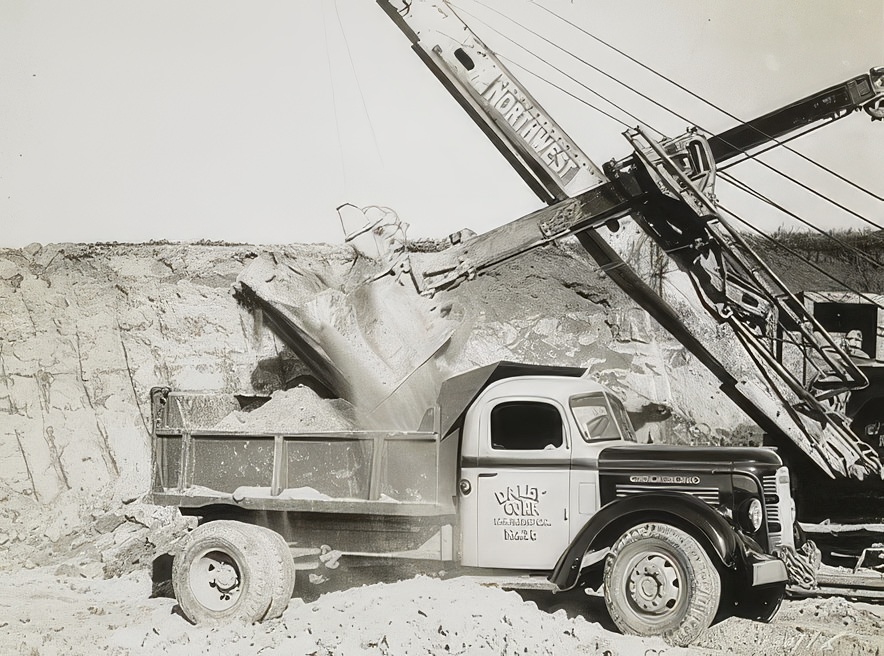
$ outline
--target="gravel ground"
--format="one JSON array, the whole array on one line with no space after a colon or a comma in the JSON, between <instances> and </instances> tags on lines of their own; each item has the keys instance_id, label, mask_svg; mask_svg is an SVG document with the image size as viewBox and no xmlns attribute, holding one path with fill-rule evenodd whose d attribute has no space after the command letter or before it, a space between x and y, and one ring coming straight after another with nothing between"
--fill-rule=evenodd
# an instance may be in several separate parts
<instances>
[{"instance_id":1,"label":"gravel ground","mask_svg":"<svg viewBox=\"0 0 884 656\"><path fill-rule=\"evenodd\" d=\"M144 570L109 579L59 573L59 568L46 566L5 572L0 589L0 653L48 656L67 654L230 654L342 655L397 654L710 654L767 655L806 654L873 655L884 651L884 607L837 598L787 600L777 617L768 625L732 618L713 626L689 649L671 648L658 639L643 639L616 634L612 629L601 598L593 596L582 600L533 594L524 597L461 579L441 580L424 577L330 592L308 603L295 598L281 618L257 625L229 625L214 629L192 626L179 614L174 599L151 596L151 580Z\"/></svg>"}]
</instances>

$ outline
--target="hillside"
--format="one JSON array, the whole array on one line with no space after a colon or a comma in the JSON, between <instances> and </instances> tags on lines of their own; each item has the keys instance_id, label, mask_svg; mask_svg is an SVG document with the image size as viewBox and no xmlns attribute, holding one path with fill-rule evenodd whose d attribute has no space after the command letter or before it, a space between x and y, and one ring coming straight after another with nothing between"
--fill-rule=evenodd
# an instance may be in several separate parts
<instances>
[{"instance_id":1,"label":"hillside","mask_svg":"<svg viewBox=\"0 0 884 656\"><path fill-rule=\"evenodd\" d=\"M296 282L308 279L321 302L322 312L366 312L342 304L353 277L355 255L348 246L308 245L261 247L250 245L148 243L144 244L64 244L0 250L0 436L0 489L7 500L0 509L0 532L9 536L5 558L15 563L17 550L30 552L37 563L61 539L93 514L144 494L150 485L149 390L156 386L254 396L313 382L312 372L233 291L238 275L260 259L277 268L275 284L286 272ZM743 443L757 439L757 430L717 389L717 381L624 295L576 244L565 242L507 262L486 275L424 302L400 286L386 288L370 309L375 322L404 325L403 306L413 304L428 323L413 335L428 335L429 326L445 339L418 358L432 357L433 372L396 412L373 417L375 426L394 416L414 428L446 375L500 360L582 366L623 396L643 438L663 442ZM790 246L838 276L869 291L884 291L882 271L806 240ZM792 252L763 251L778 273L795 288L831 288ZM361 349L351 349L338 359L352 377ZM636 267L653 259L640 247L633 256ZM714 326L708 329L710 344L725 338ZM23 531L10 525L16 517L27 518ZM305 296L299 300L304 307L317 305ZM35 508L54 509L47 516Z\"/></svg>"}]
</instances>

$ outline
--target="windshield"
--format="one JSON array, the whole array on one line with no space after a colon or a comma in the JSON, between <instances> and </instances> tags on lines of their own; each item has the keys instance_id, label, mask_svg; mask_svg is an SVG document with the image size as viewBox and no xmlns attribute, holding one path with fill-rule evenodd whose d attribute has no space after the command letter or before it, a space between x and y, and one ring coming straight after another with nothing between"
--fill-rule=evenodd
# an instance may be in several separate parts
<instances>
[{"instance_id":1,"label":"windshield","mask_svg":"<svg viewBox=\"0 0 884 656\"><path fill-rule=\"evenodd\" d=\"M609 440L617 440L622 439L635 442L636 438L630 421L620 401L614 397L600 393L591 395L572 397L569 404L582 434L584 441Z\"/></svg>"}]
</instances>

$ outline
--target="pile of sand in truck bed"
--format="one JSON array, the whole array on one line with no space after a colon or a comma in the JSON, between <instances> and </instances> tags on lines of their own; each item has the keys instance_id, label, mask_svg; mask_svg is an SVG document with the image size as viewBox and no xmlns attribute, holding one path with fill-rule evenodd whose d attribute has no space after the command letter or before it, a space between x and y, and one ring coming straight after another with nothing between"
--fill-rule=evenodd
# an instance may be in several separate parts
<instances>
[{"instance_id":1,"label":"pile of sand in truck bed","mask_svg":"<svg viewBox=\"0 0 884 656\"><path fill-rule=\"evenodd\" d=\"M257 432L282 430L291 433L328 432L356 430L357 426L355 410L350 403L339 399L323 399L309 387L299 386L290 389L273 391L269 400L255 409L231 412L211 428L216 430Z\"/></svg>"}]
</instances>

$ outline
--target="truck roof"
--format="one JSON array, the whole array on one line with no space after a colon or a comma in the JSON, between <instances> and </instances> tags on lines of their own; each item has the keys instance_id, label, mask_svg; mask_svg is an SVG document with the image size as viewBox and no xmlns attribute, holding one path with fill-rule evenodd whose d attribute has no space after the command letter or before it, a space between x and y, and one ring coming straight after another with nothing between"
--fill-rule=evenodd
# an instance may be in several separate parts
<instances>
[{"instance_id":1,"label":"truck roof","mask_svg":"<svg viewBox=\"0 0 884 656\"><path fill-rule=\"evenodd\" d=\"M477 396L490 384L506 378L528 376L563 376L577 378L582 377L586 372L586 368L526 364L507 361L501 361L453 376L444 382L439 393L440 421L440 435L443 439L459 425L466 410Z\"/></svg>"}]
</instances>

